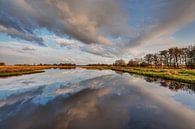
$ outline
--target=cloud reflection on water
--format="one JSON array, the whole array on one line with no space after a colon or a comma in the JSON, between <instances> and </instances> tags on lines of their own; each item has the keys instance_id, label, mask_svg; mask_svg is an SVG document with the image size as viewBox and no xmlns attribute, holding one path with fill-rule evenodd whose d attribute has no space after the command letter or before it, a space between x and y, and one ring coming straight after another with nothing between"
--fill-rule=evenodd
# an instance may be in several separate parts
<instances>
[{"instance_id":1,"label":"cloud reflection on water","mask_svg":"<svg viewBox=\"0 0 195 129\"><path fill-rule=\"evenodd\" d=\"M195 129L195 110L189 108L179 102L175 101L170 95L162 95L166 89L157 89L157 84L151 84L140 78L136 78L127 74L119 75L113 74L111 75L103 75L72 84L70 84L53 89L52 95L56 97L44 105L36 104L33 100L38 96L44 95L42 87L37 89L37 90L18 95L18 97L12 97L6 99L7 104L1 107L0 108L0 127L8 129L81 129L144 129L148 128L153 129ZM152 85L156 85L155 89ZM7 103L12 100L12 103ZM175 91L169 91L170 93Z\"/></svg>"}]
</instances>

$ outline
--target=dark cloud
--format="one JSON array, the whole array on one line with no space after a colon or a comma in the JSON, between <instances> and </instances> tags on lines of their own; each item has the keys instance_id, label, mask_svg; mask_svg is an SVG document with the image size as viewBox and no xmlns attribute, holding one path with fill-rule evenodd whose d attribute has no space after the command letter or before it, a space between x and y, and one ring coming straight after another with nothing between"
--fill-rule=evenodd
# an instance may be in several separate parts
<instances>
[{"instance_id":1,"label":"dark cloud","mask_svg":"<svg viewBox=\"0 0 195 129\"><path fill-rule=\"evenodd\" d=\"M169 36L179 30L183 27L195 21L195 1L193 0L171 0L173 1L165 0L158 0L154 2L153 3L149 2L151 4L149 8L154 11L150 13L151 21L150 20L149 24L145 24L146 27L140 30L138 30L138 34L137 36L133 34L126 31L124 32L129 35L125 39L125 35L126 34L122 33L124 37L120 37L119 39L115 39L113 44L108 46L96 46L98 45L93 46L89 46L82 48L82 51L105 57L113 57L122 55L127 52L132 54L132 48L135 48L146 43L153 42L164 36ZM125 29L121 27L122 30L127 30ZM128 26L128 30L130 30L129 28ZM111 30L110 33L112 32Z\"/></svg>"},{"instance_id":2,"label":"dark cloud","mask_svg":"<svg viewBox=\"0 0 195 129\"><path fill-rule=\"evenodd\" d=\"M110 44L112 43L108 37L111 36L119 36L123 35L128 36L131 32L128 26L128 18L121 10L117 1L115 0L81 0L83 1L77 0L34 0L32 1L28 0L1 0L0 8L0 17L6 16L0 19L0 24L8 28L12 28L23 34L23 33L27 34L32 34L35 29L43 28L47 28L48 30L53 32L57 35L62 36L66 34L76 39L88 44L94 43L105 44ZM26 37L22 37L17 35L14 36L20 37L26 40Z\"/></svg>"},{"instance_id":3,"label":"dark cloud","mask_svg":"<svg viewBox=\"0 0 195 129\"><path fill-rule=\"evenodd\" d=\"M0 26L0 32L5 33L14 38L19 38L29 41L34 42L41 46L45 46L44 42L43 44L43 39L32 34L23 32L15 29L16 28L7 28L1 25Z\"/></svg>"},{"instance_id":4,"label":"dark cloud","mask_svg":"<svg viewBox=\"0 0 195 129\"><path fill-rule=\"evenodd\" d=\"M149 14L150 20L140 26L148 26L141 30L137 29L135 34L128 22L130 15L123 10L121 3L125 4L125 0L118 1L116 0L0 0L0 32L5 33L11 36L20 38L37 43L44 46L43 39L33 32L38 29L45 28L57 36L62 38L68 35L71 39L75 39L87 44L102 44L100 45L90 46L81 48L82 51L106 57L114 57L113 55L117 56L128 52L132 48L162 37L172 34L191 22L195 21L195 0L164 0L148 1L147 7L144 4L144 8L152 8L152 13ZM69 42L60 39L60 40L55 41L62 46L70 46ZM128 0L129 4L137 3L140 4L144 1ZM143 13L143 19L149 19ZM136 9L131 14L132 16L136 14Z\"/></svg>"}]
</instances>

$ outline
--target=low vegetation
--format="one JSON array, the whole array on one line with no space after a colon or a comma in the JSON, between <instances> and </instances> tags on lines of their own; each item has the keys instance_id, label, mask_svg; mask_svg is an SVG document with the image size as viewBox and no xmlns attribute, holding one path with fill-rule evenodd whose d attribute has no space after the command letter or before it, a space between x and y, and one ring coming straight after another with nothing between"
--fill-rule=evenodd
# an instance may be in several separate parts
<instances>
[{"instance_id":1,"label":"low vegetation","mask_svg":"<svg viewBox=\"0 0 195 129\"><path fill-rule=\"evenodd\" d=\"M82 68L90 69L105 70L112 70L117 71L130 73L135 74L147 76L149 77L160 78L164 79L177 81L186 83L195 84L195 69L182 69L164 68L148 68L138 67L120 66L114 66L109 65L107 66L82 66Z\"/></svg>"},{"instance_id":2,"label":"low vegetation","mask_svg":"<svg viewBox=\"0 0 195 129\"><path fill-rule=\"evenodd\" d=\"M32 74L44 72L45 69L53 69L51 68L56 69L73 69L77 67L74 65L51 65L47 64L49 65L35 65L37 66L31 65L23 65L7 66L0 66L0 77L4 77L17 76L27 74Z\"/></svg>"},{"instance_id":3,"label":"low vegetation","mask_svg":"<svg viewBox=\"0 0 195 129\"><path fill-rule=\"evenodd\" d=\"M129 73L142 75L152 77L178 81L188 83L195 84L195 69L185 69L163 68L159 68L151 67L153 68L147 67L139 67L123 66L107 65L103 65L95 64L97 65L93 65L79 66L79 67L88 69L107 70L113 70L123 72L127 72ZM56 69L58 68L63 69L67 69L76 68L76 66L59 66L50 65L46 66L0 66L0 77L4 77L17 76L27 74L31 74L44 72L45 69L49 69L53 68Z\"/></svg>"},{"instance_id":4,"label":"low vegetation","mask_svg":"<svg viewBox=\"0 0 195 129\"><path fill-rule=\"evenodd\" d=\"M174 47L167 50L159 51L158 53L152 54L146 54L143 58L130 60L127 64L123 59L117 60L111 65L104 66L98 65L88 65L88 68L99 69L109 69L117 71L126 72L136 74L143 75L151 77L167 79L172 80L194 84L195 84L195 46L187 46L189 47L182 48Z\"/></svg>"},{"instance_id":5,"label":"low vegetation","mask_svg":"<svg viewBox=\"0 0 195 129\"><path fill-rule=\"evenodd\" d=\"M159 69L153 68L143 68L127 67L111 67L112 70L120 71L125 72L136 74L148 76L150 77L161 78L165 79L178 81L188 83L195 84L195 70L189 70L185 69L187 70L177 69L161 69L157 68Z\"/></svg>"},{"instance_id":6,"label":"low vegetation","mask_svg":"<svg viewBox=\"0 0 195 129\"><path fill-rule=\"evenodd\" d=\"M44 72L44 71L39 70L37 71L38 70L33 71L29 70L30 71L23 71L9 72L0 72L0 77L4 77L17 76L29 74L32 74Z\"/></svg>"},{"instance_id":7,"label":"low vegetation","mask_svg":"<svg viewBox=\"0 0 195 129\"><path fill-rule=\"evenodd\" d=\"M103 65L95 64L93 65L86 65L78 66L78 67L87 69L96 70L104 70L112 68L110 66L112 65Z\"/></svg>"},{"instance_id":8,"label":"low vegetation","mask_svg":"<svg viewBox=\"0 0 195 129\"><path fill-rule=\"evenodd\" d=\"M0 66L5 66L5 63L4 62L0 62Z\"/></svg>"}]
</instances>

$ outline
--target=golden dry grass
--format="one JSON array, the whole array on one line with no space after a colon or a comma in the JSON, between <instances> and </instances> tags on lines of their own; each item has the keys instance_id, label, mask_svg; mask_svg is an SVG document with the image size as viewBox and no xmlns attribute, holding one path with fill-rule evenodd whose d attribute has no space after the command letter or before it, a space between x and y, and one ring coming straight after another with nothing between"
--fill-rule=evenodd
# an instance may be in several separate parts
<instances>
[{"instance_id":1,"label":"golden dry grass","mask_svg":"<svg viewBox=\"0 0 195 129\"><path fill-rule=\"evenodd\" d=\"M125 67L115 66L82 66L82 68L90 69L94 69L103 70L109 69L122 72L126 72L136 74L152 77L158 78L162 78L165 79L178 81L188 83L195 84L195 69L181 69L163 68L151 68L135 67L131 67L123 66Z\"/></svg>"},{"instance_id":2,"label":"golden dry grass","mask_svg":"<svg viewBox=\"0 0 195 129\"><path fill-rule=\"evenodd\" d=\"M75 66L54 66L50 65L52 66L0 66L0 77L18 76L19 75L28 74L37 73L44 72L44 69L49 69L53 68L55 69L59 68L60 69L68 69L75 68Z\"/></svg>"}]
</instances>

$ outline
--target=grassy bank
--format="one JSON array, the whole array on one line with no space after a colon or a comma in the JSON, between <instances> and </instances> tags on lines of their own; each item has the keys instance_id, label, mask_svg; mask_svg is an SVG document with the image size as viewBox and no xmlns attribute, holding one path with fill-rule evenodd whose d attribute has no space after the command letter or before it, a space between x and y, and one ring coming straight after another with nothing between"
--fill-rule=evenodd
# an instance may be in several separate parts
<instances>
[{"instance_id":1,"label":"grassy bank","mask_svg":"<svg viewBox=\"0 0 195 129\"><path fill-rule=\"evenodd\" d=\"M32 74L44 72L45 71L38 70L40 71L24 71L10 72L0 72L0 77L6 77L17 76L29 74Z\"/></svg>"},{"instance_id":2,"label":"grassy bank","mask_svg":"<svg viewBox=\"0 0 195 129\"><path fill-rule=\"evenodd\" d=\"M195 70L193 69L171 69L165 68L167 69L161 68L150 68L132 67L128 67L110 66L84 66L81 68L92 69L104 70L108 69L123 72L127 72L129 73L142 75L150 77L166 79L171 80L182 82L186 83L195 84Z\"/></svg>"},{"instance_id":3,"label":"grassy bank","mask_svg":"<svg viewBox=\"0 0 195 129\"><path fill-rule=\"evenodd\" d=\"M87 69L96 70L108 70L112 68L109 66L86 66L88 65L84 66L85 65L81 66L78 66L78 67Z\"/></svg>"},{"instance_id":4,"label":"grassy bank","mask_svg":"<svg viewBox=\"0 0 195 129\"><path fill-rule=\"evenodd\" d=\"M133 67L129 67L111 66L77 66L79 67L88 69L107 70L111 70L123 72L127 72L129 73L143 75L145 76L159 78L171 80L193 84L195 84L195 69L178 69L160 68L151 68ZM17 76L21 75L39 73L44 72L45 69L52 69L50 68L59 69L70 69L77 68L74 66L0 66L0 77L4 77Z\"/></svg>"},{"instance_id":5,"label":"grassy bank","mask_svg":"<svg viewBox=\"0 0 195 129\"><path fill-rule=\"evenodd\" d=\"M0 66L0 77L5 77L18 76L28 74L32 74L44 72L45 69L70 69L75 68L75 66Z\"/></svg>"}]
</instances>

